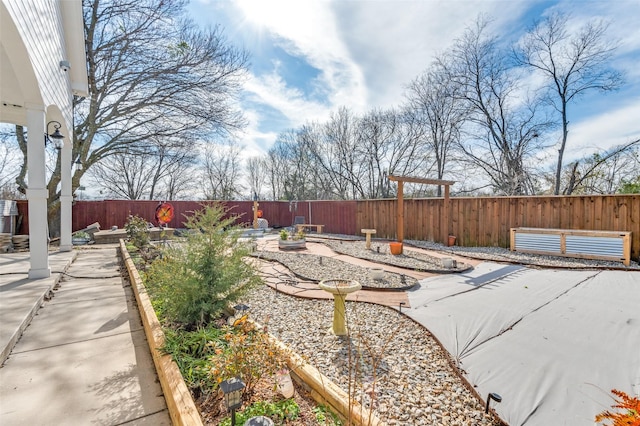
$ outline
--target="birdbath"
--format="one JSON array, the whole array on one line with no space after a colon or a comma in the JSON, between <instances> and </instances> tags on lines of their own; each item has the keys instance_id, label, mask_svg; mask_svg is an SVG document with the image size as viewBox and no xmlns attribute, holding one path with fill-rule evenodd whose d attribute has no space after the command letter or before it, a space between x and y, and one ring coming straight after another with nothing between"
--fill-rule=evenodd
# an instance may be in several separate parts
<instances>
[{"instance_id":1,"label":"birdbath","mask_svg":"<svg viewBox=\"0 0 640 426\"><path fill-rule=\"evenodd\" d=\"M360 290L362 286L359 282L352 280L329 279L331 280L322 280L319 284L321 289L334 295L334 304L333 325L331 331L338 336L343 336L347 334L347 329L345 323L345 299L347 294Z\"/></svg>"},{"instance_id":2,"label":"birdbath","mask_svg":"<svg viewBox=\"0 0 640 426\"><path fill-rule=\"evenodd\" d=\"M366 249L370 249L371 243L371 235L376 233L376 229L361 229L361 233L364 233L366 236Z\"/></svg>"}]
</instances>

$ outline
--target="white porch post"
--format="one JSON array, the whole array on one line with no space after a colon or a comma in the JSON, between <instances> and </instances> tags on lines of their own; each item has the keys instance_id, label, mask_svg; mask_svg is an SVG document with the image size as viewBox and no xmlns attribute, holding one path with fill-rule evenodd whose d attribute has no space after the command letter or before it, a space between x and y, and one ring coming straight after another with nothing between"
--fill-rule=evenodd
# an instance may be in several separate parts
<instances>
[{"instance_id":1,"label":"white porch post","mask_svg":"<svg viewBox=\"0 0 640 426\"><path fill-rule=\"evenodd\" d=\"M60 208L60 251L72 251L72 240L71 236L72 232L72 185L71 181L72 175L71 171L72 167L71 161L73 140L72 131L67 130L64 134L66 136L63 147L61 151L61 185Z\"/></svg>"},{"instance_id":2,"label":"white porch post","mask_svg":"<svg viewBox=\"0 0 640 426\"><path fill-rule=\"evenodd\" d=\"M27 191L29 219L30 268L28 274L29 279L49 277L51 273L48 260L48 242L47 201L48 195L45 182L45 152L44 135L46 131L45 126L45 111L43 105L27 105L27 127L28 131L27 154L28 187Z\"/></svg>"}]
</instances>

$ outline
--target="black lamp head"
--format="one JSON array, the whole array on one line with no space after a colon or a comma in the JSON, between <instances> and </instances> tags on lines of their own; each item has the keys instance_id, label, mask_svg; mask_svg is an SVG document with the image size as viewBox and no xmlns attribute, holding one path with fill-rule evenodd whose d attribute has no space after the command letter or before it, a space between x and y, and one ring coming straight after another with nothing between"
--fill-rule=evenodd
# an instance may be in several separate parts
<instances>
[{"instance_id":1,"label":"black lamp head","mask_svg":"<svg viewBox=\"0 0 640 426\"><path fill-rule=\"evenodd\" d=\"M489 411L490 401L493 400L499 403L502 401L502 397L498 394L493 392L488 395L485 408L485 413L488 413Z\"/></svg>"},{"instance_id":2,"label":"black lamp head","mask_svg":"<svg viewBox=\"0 0 640 426\"><path fill-rule=\"evenodd\" d=\"M52 142L56 149L62 149L62 140L66 137L60 133L60 129L61 125L58 121L50 121L47 125L47 133L45 133L45 146L47 142ZM49 133L49 126L53 124L54 129L53 133Z\"/></svg>"}]
</instances>

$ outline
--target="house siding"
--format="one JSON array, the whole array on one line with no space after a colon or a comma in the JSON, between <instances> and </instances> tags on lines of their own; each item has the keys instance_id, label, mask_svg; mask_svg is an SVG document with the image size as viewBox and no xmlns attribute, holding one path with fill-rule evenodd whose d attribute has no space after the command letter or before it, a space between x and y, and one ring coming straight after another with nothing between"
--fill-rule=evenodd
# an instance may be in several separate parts
<instances>
[{"instance_id":1,"label":"house siding","mask_svg":"<svg viewBox=\"0 0 640 426\"><path fill-rule=\"evenodd\" d=\"M72 107L71 88L69 78L59 67L59 61L67 59L65 44L62 36L63 32L62 17L60 6L60 1L42 0L25 1L21 0L2 0L15 23L23 42L27 49L32 66L38 82L42 99L26 99L26 103L41 104L48 109L51 105L56 105L54 116L60 115L60 119L65 121L67 128L71 128L72 118Z\"/></svg>"}]
</instances>

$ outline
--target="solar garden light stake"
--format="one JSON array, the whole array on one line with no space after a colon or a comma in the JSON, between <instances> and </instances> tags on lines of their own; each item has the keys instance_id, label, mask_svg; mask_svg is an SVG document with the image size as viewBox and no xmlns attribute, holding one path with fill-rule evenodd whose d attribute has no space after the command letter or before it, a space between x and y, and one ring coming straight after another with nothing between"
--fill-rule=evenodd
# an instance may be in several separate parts
<instances>
[{"instance_id":1,"label":"solar garden light stake","mask_svg":"<svg viewBox=\"0 0 640 426\"><path fill-rule=\"evenodd\" d=\"M231 411L231 426L235 426L235 413L236 409L240 408L242 404L242 391L245 387L245 385L240 379L239 377L228 379L220 383L220 388L224 394L224 398L226 406L228 411Z\"/></svg>"},{"instance_id":2,"label":"solar garden light stake","mask_svg":"<svg viewBox=\"0 0 640 426\"><path fill-rule=\"evenodd\" d=\"M490 401L493 400L499 403L502 401L502 397L499 394L495 393L489 393L487 400L485 409L485 413L488 413L490 404Z\"/></svg>"},{"instance_id":3,"label":"solar garden light stake","mask_svg":"<svg viewBox=\"0 0 640 426\"><path fill-rule=\"evenodd\" d=\"M399 312L401 315L402 311L402 306L406 304L405 302L400 302L399 305Z\"/></svg>"},{"instance_id":4,"label":"solar garden light stake","mask_svg":"<svg viewBox=\"0 0 640 426\"><path fill-rule=\"evenodd\" d=\"M244 304L238 304L233 307L236 311L240 311L241 315L241 316L245 314L250 308L250 307Z\"/></svg>"}]
</instances>

